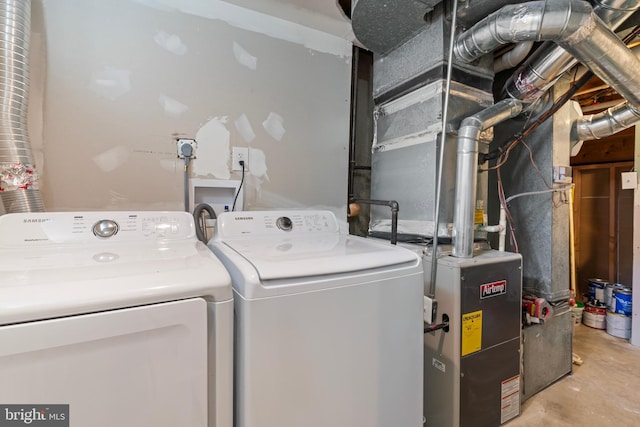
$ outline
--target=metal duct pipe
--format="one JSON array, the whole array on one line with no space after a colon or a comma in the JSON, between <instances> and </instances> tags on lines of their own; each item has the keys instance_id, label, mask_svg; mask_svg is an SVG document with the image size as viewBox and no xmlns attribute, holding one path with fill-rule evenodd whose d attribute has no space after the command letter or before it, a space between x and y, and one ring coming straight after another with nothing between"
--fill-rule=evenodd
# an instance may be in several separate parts
<instances>
[{"instance_id":1,"label":"metal duct pipe","mask_svg":"<svg viewBox=\"0 0 640 427\"><path fill-rule=\"evenodd\" d=\"M507 82L504 90L508 96L527 102L533 102L542 96L557 80L564 72L575 66L578 62L573 56L552 42L545 42ZM594 13L599 17L613 30L617 28L640 8L640 0L592 0Z\"/></svg>"},{"instance_id":2,"label":"metal duct pipe","mask_svg":"<svg viewBox=\"0 0 640 427\"><path fill-rule=\"evenodd\" d=\"M616 29L634 13L639 8L640 4L639 0L591 0L594 11L612 30Z\"/></svg>"},{"instance_id":3,"label":"metal duct pipe","mask_svg":"<svg viewBox=\"0 0 640 427\"><path fill-rule=\"evenodd\" d=\"M577 142L598 139L612 135L627 128L632 126L640 121L640 111L626 101L597 114L582 117L573 123L571 133L571 140L572 144Z\"/></svg>"},{"instance_id":4,"label":"metal duct pipe","mask_svg":"<svg viewBox=\"0 0 640 427\"><path fill-rule=\"evenodd\" d=\"M628 101L633 105L640 105L640 80L635 77L635 70L640 69L640 61L612 31L596 16L588 3L581 0L560 0L552 2L536 1L516 6L507 6L483 20L466 32L459 36L456 46L456 54L460 59L469 62L505 43L530 40L549 40L554 41L584 64Z\"/></svg>"},{"instance_id":5,"label":"metal duct pipe","mask_svg":"<svg viewBox=\"0 0 640 427\"><path fill-rule=\"evenodd\" d=\"M525 42L521 42L517 44L509 51L498 58L494 60L494 65L493 69L495 73L508 69L516 67L519 63L523 61L532 49L534 42L532 41Z\"/></svg>"},{"instance_id":6,"label":"metal duct pipe","mask_svg":"<svg viewBox=\"0 0 640 427\"><path fill-rule=\"evenodd\" d=\"M29 76L29 49L31 4L30 0L3 0L0 4L0 173L0 198L7 213L17 212L44 211L42 200L37 186L38 176L35 170L26 126Z\"/></svg>"},{"instance_id":7,"label":"metal duct pipe","mask_svg":"<svg viewBox=\"0 0 640 427\"><path fill-rule=\"evenodd\" d=\"M640 108L627 102L622 102L597 114L583 116L572 122L571 139L572 146L580 141L585 141L603 138L614 134L630 127L640 122ZM640 47L636 46L631 50L637 57L640 53Z\"/></svg>"},{"instance_id":8,"label":"metal duct pipe","mask_svg":"<svg viewBox=\"0 0 640 427\"><path fill-rule=\"evenodd\" d=\"M474 217L477 181L478 147L480 132L502 122L519 115L522 110L522 102L512 99L506 99L495 104L478 113L463 120L458 133L457 160L453 235L453 244L452 255L461 258L471 258L473 254L474 228Z\"/></svg>"}]
</instances>

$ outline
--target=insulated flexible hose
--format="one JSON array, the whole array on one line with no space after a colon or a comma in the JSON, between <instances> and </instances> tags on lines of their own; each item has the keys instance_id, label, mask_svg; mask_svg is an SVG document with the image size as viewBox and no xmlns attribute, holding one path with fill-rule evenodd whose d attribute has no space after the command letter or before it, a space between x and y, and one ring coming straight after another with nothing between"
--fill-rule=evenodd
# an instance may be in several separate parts
<instances>
[{"instance_id":1,"label":"insulated flexible hose","mask_svg":"<svg viewBox=\"0 0 640 427\"><path fill-rule=\"evenodd\" d=\"M216 219L217 217L215 212L213 208L209 205L205 203L201 203L194 208L193 215L195 224L195 228L197 239L204 243L207 243L206 228L206 223L202 219L202 214L205 210L208 214L210 219Z\"/></svg>"}]
</instances>

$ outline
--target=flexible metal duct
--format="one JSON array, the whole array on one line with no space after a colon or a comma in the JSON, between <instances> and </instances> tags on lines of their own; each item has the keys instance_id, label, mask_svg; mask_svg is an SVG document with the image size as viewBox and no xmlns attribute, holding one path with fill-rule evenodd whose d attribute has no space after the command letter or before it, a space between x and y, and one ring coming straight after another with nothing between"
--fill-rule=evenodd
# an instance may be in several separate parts
<instances>
[{"instance_id":1,"label":"flexible metal duct","mask_svg":"<svg viewBox=\"0 0 640 427\"><path fill-rule=\"evenodd\" d=\"M39 190L37 188L38 176L35 170L26 126L27 114L29 69L28 64L31 8L31 0L3 0L0 4L0 167L0 196L6 213L18 212L43 211L43 205Z\"/></svg>"},{"instance_id":2,"label":"flexible metal duct","mask_svg":"<svg viewBox=\"0 0 640 427\"><path fill-rule=\"evenodd\" d=\"M477 182L478 142L481 131L489 128L508 119L518 116L522 110L522 103L513 99L506 99L495 104L478 113L463 120L458 133L457 160L454 217L452 256L463 258L471 258L473 254L474 228L474 218Z\"/></svg>"}]
</instances>

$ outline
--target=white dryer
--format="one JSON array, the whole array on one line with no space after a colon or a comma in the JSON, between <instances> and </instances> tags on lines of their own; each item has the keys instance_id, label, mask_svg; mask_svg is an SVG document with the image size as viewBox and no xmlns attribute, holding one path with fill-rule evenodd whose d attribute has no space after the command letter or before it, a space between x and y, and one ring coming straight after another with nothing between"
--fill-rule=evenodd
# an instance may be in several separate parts
<instances>
[{"instance_id":1,"label":"white dryer","mask_svg":"<svg viewBox=\"0 0 640 427\"><path fill-rule=\"evenodd\" d=\"M236 311L236 381L235 385L236 427L422 427L423 329L423 274L420 259L411 251L378 241L342 234L335 216L330 211L308 211L264 212L246 211L219 214L216 232L209 246L231 273Z\"/></svg>"},{"instance_id":2,"label":"white dryer","mask_svg":"<svg viewBox=\"0 0 640 427\"><path fill-rule=\"evenodd\" d=\"M57 416L73 426L110 427L232 427L233 305L230 277L222 265L195 236L193 219L189 214L178 212L84 212L9 214L0 217L0 407L0 426L6 418Z\"/></svg>"}]
</instances>

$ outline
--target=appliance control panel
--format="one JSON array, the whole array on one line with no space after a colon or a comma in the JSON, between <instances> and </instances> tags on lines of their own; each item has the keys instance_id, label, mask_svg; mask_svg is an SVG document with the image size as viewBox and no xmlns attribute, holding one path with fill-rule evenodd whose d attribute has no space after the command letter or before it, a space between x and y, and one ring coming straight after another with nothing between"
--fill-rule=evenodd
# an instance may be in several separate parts
<instances>
[{"instance_id":1,"label":"appliance control panel","mask_svg":"<svg viewBox=\"0 0 640 427\"><path fill-rule=\"evenodd\" d=\"M40 246L50 244L67 243L128 242L158 240L182 240L195 238L195 232L193 218L189 213L182 212L45 212L43 213L19 213L0 216L0 246Z\"/></svg>"},{"instance_id":2,"label":"appliance control panel","mask_svg":"<svg viewBox=\"0 0 640 427\"><path fill-rule=\"evenodd\" d=\"M252 236L256 237L263 236L295 236L313 234L339 234L339 225L334 214L329 211L310 211L298 210L296 211L257 211L227 212L218 214L215 238L221 240L246 236Z\"/></svg>"}]
</instances>

